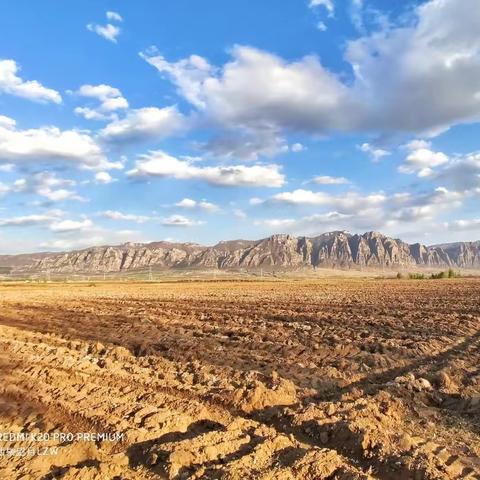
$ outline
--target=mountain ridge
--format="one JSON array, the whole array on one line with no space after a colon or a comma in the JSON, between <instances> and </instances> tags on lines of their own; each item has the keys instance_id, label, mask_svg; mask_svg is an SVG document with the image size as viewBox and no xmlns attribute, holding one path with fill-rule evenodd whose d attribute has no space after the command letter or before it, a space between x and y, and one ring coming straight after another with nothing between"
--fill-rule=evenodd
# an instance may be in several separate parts
<instances>
[{"instance_id":1,"label":"mountain ridge","mask_svg":"<svg viewBox=\"0 0 480 480\"><path fill-rule=\"evenodd\" d=\"M458 242L428 246L418 243L409 244L399 239L394 239L379 232L372 231L361 234L353 234L346 231L333 231L311 237L286 234L277 234L258 240L233 240L221 241L212 246L205 246L194 243L180 243L161 241L146 243L126 243L119 245L106 245L65 252L48 252L13 255L0 255L0 266L19 272L49 271L60 273L87 272L91 273L118 272L153 267L157 269L193 268L246 269L283 267L287 269L312 268L334 268L347 269L370 268L395 268L400 269L417 267L474 269L480 267L480 241L468 242Z\"/></svg>"}]
</instances>

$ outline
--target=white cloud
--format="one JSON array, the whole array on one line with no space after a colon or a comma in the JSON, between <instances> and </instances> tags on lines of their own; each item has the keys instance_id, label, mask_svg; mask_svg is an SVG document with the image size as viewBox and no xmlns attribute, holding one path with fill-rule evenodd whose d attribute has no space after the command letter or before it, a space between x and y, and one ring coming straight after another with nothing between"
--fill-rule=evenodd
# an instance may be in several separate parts
<instances>
[{"instance_id":1,"label":"white cloud","mask_svg":"<svg viewBox=\"0 0 480 480\"><path fill-rule=\"evenodd\" d=\"M247 166L243 165L225 166L208 166L198 167L193 162L186 160L180 160L161 151L154 151L147 155L140 156L136 163L135 168L129 171L128 175L132 177L171 177L180 180L200 180L214 185L227 186L244 186L257 187L261 186L272 187L281 187L285 182L285 177L280 171L280 167L274 164L268 165L259 165Z\"/></svg>"},{"instance_id":2,"label":"white cloud","mask_svg":"<svg viewBox=\"0 0 480 480\"><path fill-rule=\"evenodd\" d=\"M261 157L273 157L279 154L288 152L289 148L284 138L274 131L267 129L261 129L254 131L245 128L242 132L236 131L223 132L219 135L210 139L208 142L199 145L199 149L214 157L230 160L238 159L248 161L257 161Z\"/></svg>"},{"instance_id":3,"label":"white cloud","mask_svg":"<svg viewBox=\"0 0 480 480\"><path fill-rule=\"evenodd\" d=\"M332 0L310 0L309 5L310 8L314 8L320 6L324 6L327 11L329 15L329 16L333 16L335 8Z\"/></svg>"},{"instance_id":4,"label":"white cloud","mask_svg":"<svg viewBox=\"0 0 480 480\"><path fill-rule=\"evenodd\" d=\"M141 224L153 220L153 218L149 216L142 215L128 214L117 211L108 210L99 214L104 217L112 220L121 221L130 221Z\"/></svg>"},{"instance_id":5,"label":"white cloud","mask_svg":"<svg viewBox=\"0 0 480 480\"><path fill-rule=\"evenodd\" d=\"M480 195L480 152L476 152L451 159L447 164L443 165L438 169L430 174L429 179L434 179L454 188L455 190L468 193L472 192Z\"/></svg>"},{"instance_id":6,"label":"white cloud","mask_svg":"<svg viewBox=\"0 0 480 480\"><path fill-rule=\"evenodd\" d=\"M10 186L6 185L6 184L0 181L0 197L4 196L5 195L11 191L11 190Z\"/></svg>"},{"instance_id":7,"label":"white cloud","mask_svg":"<svg viewBox=\"0 0 480 480\"><path fill-rule=\"evenodd\" d=\"M59 233L68 232L75 232L80 231L89 230L93 225L92 221L88 219L85 219L80 221L68 220L63 220L55 222L50 225L50 230L54 232L61 232Z\"/></svg>"},{"instance_id":8,"label":"white cloud","mask_svg":"<svg viewBox=\"0 0 480 480\"><path fill-rule=\"evenodd\" d=\"M112 183L116 181L108 172L102 171L101 172L97 172L95 175L95 182L98 184L104 184L104 185Z\"/></svg>"},{"instance_id":9,"label":"white cloud","mask_svg":"<svg viewBox=\"0 0 480 480\"><path fill-rule=\"evenodd\" d=\"M119 89L104 84L96 85L90 85L86 84L81 86L77 92L77 95L98 100L100 102L99 106L94 108L88 107L78 107L74 110L77 115L80 115L89 120L97 120L116 119L112 112L128 108L129 105L127 100L123 96Z\"/></svg>"},{"instance_id":10,"label":"white cloud","mask_svg":"<svg viewBox=\"0 0 480 480\"><path fill-rule=\"evenodd\" d=\"M456 232L460 230L480 230L480 219L471 219L467 220L458 220L451 222L444 223L444 227L452 231Z\"/></svg>"},{"instance_id":11,"label":"white cloud","mask_svg":"<svg viewBox=\"0 0 480 480\"><path fill-rule=\"evenodd\" d=\"M301 152L307 149L300 143L295 143L290 147L292 152L297 153Z\"/></svg>"},{"instance_id":12,"label":"white cloud","mask_svg":"<svg viewBox=\"0 0 480 480\"><path fill-rule=\"evenodd\" d=\"M33 193L46 198L52 202L56 202L70 200L84 201L85 199L79 195L73 190L66 187L75 187L76 182L72 180L60 178L53 172L45 171L33 174L26 178L17 179L11 188L11 191L16 192L22 192Z\"/></svg>"},{"instance_id":13,"label":"white cloud","mask_svg":"<svg viewBox=\"0 0 480 480\"><path fill-rule=\"evenodd\" d=\"M16 62L10 59L0 60L0 93L5 93L35 101L44 102L62 103L61 95L55 90L45 87L36 80L30 81L24 81L17 75L19 68Z\"/></svg>"},{"instance_id":14,"label":"white cloud","mask_svg":"<svg viewBox=\"0 0 480 480\"><path fill-rule=\"evenodd\" d=\"M316 176L310 181L313 183L320 185L338 185L349 184L350 182L347 178L343 177L323 176Z\"/></svg>"},{"instance_id":15,"label":"white cloud","mask_svg":"<svg viewBox=\"0 0 480 480\"><path fill-rule=\"evenodd\" d=\"M345 121L350 122L354 115L347 100L348 89L332 74L322 67L316 56L308 56L298 61L289 63L277 56L251 47L235 46L231 52L233 59L220 69L216 69L201 57L193 56L175 63L169 63L163 56L142 54L143 58L160 72L168 76L177 86L180 94L207 116L210 121L214 121L223 127L238 127L252 131L277 131L282 128L295 130L320 131L345 127Z\"/></svg>"},{"instance_id":16,"label":"white cloud","mask_svg":"<svg viewBox=\"0 0 480 480\"><path fill-rule=\"evenodd\" d=\"M83 248L88 248L97 245L115 245L120 243L124 243L128 241L135 242L139 242L143 241L141 233L134 230L107 230L93 225L93 227L83 228L60 232L52 232L56 236L53 238L41 243L40 246L43 249L62 251Z\"/></svg>"},{"instance_id":17,"label":"white cloud","mask_svg":"<svg viewBox=\"0 0 480 480\"><path fill-rule=\"evenodd\" d=\"M60 232L55 232L56 238L46 241L40 244L41 249L56 250L61 251L91 247L97 245L109 245L121 243L128 241L142 241L141 237L139 232L131 230L117 230L113 231L107 230L97 227L91 227L84 230L76 230Z\"/></svg>"},{"instance_id":18,"label":"white cloud","mask_svg":"<svg viewBox=\"0 0 480 480\"><path fill-rule=\"evenodd\" d=\"M363 0L351 0L350 11L350 17L351 21L354 26L359 32L364 33L365 30L363 16Z\"/></svg>"},{"instance_id":19,"label":"white cloud","mask_svg":"<svg viewBox=\"0 0 480 480\"><path fill-rule=\"evenodd\" d=\"M326 210L301 217L274 218L257 220L255 224L265 226L276 231L280 230L304 234L308 233L317 234L328 229L336 230L351 229L392 231L397 236L403 228L407 228L409 233L423 234L428 225L434 226L438 216L461 207L465 195L458 192L451 191L443 187L438 187L432 191L420 194L400 193L390 195L376 194L360 195L356 193L349 193L345 195L330 195L305 191L284 192L272 198L269 203L276 203L289 204L298 207L318 207Z\"/></svg>"},{"instance_id":20,"label":"white cloud","mask_svg":"<svg viewBox=\"0 0 480 480\"><path fill-rule=\"evenodd\" d=\"M50 250L61 251L65 251L83 248L86 248L106 243L105 238L101 235L96 235L84 237L78 237L78 231L75 238L61 238L53 240L42 242L40 245L41 248Z\"/></svg>"},{"instance_id":21,"label":"white cloud","mask_svg":"<svg viewBox=\"0 0 480 480\"><path fill-rule=\"evenodd\" d=\"M283 192L272 196L269 200L263 201L255 198L255 204L264 203L272 205L281 204L299 207L319 207L328 209L328 212L318 212L324 214L333 211L341 215L352 215L352 224L358 227L370 229L396 225L400 223L409 223L417 227L427 220L432 221L440 214L460 207L467 194L460 192L451 191L444 187L438 187L427 193L413 194L406 192L389 195L382 193L373 193L362 195L356 192L350 192L334 195L327 193L300 189L290 192Z\"/></svg>"},{"instance_id":22,"label":"white cloud","mask_svg":"<svg viewBox=\"0 0 480 480\"><path fill-rule=\"evenodd\" d=\"M112 11L107 11L106 14L106 16L109 21L113 21L122 22L123 20L123 19L119 13Z\"/></svg>"},{"instance_id":23,"label":"white cloud","mask_svg":"<svg viewBox=\"0 0 480 480\"><path fill-rule=\"evenodd\" d=\"M15 165L6 163L8 164L1 164L0 167L0 172L8 173L13 171L15 167Z\"/></svg>"},{"instance_id":24,"label":"white cloud","mask_svg":"<svg viewBox=\"0 0 480 480\"><path fill-rule=\"evenodd\" d=\"M184 199L174 205L180 208L189 209L199 209L204 210L210 212L214 212L219 211L219 207L212 203L204 200L198 201L188 198L184 198Z\"/></svg>"},{"instance_id":25,"label":"white cloud","mask_svg":"<svg viewBox=\"0 0 480 480\"><path fill-rule=\"evenodd\" d=\"M328 29L327 28L326 24L322 21L318 21L317 24L317 29L320 31L324 32Z\"/></svg>"},{"instance_id":26,"label":"white cloud","mask_svg":"<svg viewBox=\"0 0 480 480\"><path fill-rule=\"evenodd\" d=\"M170 227L190 227L202 225L204 222L193 220L188 218L181 215L173 215L169 217L162 220L162 225Z\"/></svg>"},{"instance_id":27,"label":"white cloud","mask_svg":"<svg viewBox=\"0 0 480 480\"><path fill-rule=\"evenodd\" d=\"M0 127L3 127L9 129L13 129L16 125L16 121L13 119L9 117L2 115L0 115Z\"/></svg>"},{"instance_id":28,"label":"white cloud","mask_svg":"<svg viewBox=\"0 0 480 480\"><path fill-rule=\"evenodd\" d=\"M418 177L427 177L433 175L433 168L448 163L449 159L443 152L435 152L430 149L428 143L420 140L416 140L411 142L406 146L410 151L403 164L397 169L402 173L411 174L416 173Z\"/></svg>"},{"instance_id":29,"label":"white cloud","mask_svg":"<svg viewBox=\"0 0 480 480\"><path fill-rule=\"evenodd\" d=\"M336 212L328 212L321 214L315 214L298 218L290 218L282 219L274 218L270 219L258 220L254 223L257 225L263 225L276 230L284 229L288 231L297 231L310 232L316 234L322 233L322 230L327 229L342 229L346 222L349 222L353 215L347 215Z\"/></svg>"},{"instance_id":30,"label":"white cloud","mask_svg":"<svg viewBox=\"0 0 480 480\"><path fill-rule=\"evenodd\" d=\"M358 194L354 192L350 192L340 195L333 195L323 192L315 192L308 190L298 189L291 192L283 192L272 196L270 201L276 203L284 203L294 205L305 205L328 206L346 211L351 211L361 209L377 207L385 203L387 197L383 194L379 193L371 194L364 196Z\"/></svg>"},{"instance_id":31,"label":"white cloud","mask_svg":"<svg viewBox=\"0 0 480 480\"><path fill-rule=\"evenodd\" d=\"M362 152L369 154L374 162L378 162L382 157L390 155L392 153L384 149L376 147L373 146L368 143L364 143L358 147Z\"/></svg>"},{"instance_id":32,"label":"white cloud","mask_svg":"<svg viewBox=\"0 0 480 480\"><path fill-rule=\"evenodd\" d=\"M121 31L120 27L113 25L109 23L105 25L91 24L87 24L87 29L112 42L115 43L117 42L117 38Z\"/></svg>"},{"instance_id":33,"label":"white cloud","mask_svg":"<svg viewBox=\"0 0 480 480\"><path fill-rule=\"evenodd\" d=\"M478 88L477 78L480 74L480 38L478 34L480 23L480 12L477 0L431 0L416 7L409 26L404 24L397 27L386 26L380 31L349 43L346 58L353 66L357 78L353 93L358 98L364 98L366 103L365 114L366 118L365 127L373 126L378 129L404 131L437 134L451 125L475 121L480 118L480 99L474 98Z\"/></svg>"},{"instance_id":34,"label":"white cloud","mask_svg":"<svg viewBox=\"0 0 480 480\"><path fill-rule=\"evenodd\" d=\"M412 9L410 18L394 26L384 23L379 30L348 43L345 55L353 70L354 78L347 83L325 68L316 56L308 56L296 61L287 61L273 54L246 46L235 46L231 51L231 60L219 67L212 66L206 59L194 55L176 62L169 62L158 53L141 54L143 58L165 75L177 86L179 93L208 119L228 129L236 128L253 130L270 129L279 133L285 130L323 134L334 131L376 132L388 134L399 132L437 134L452 125L480 121L480 99L478 81L480 74L480 11L477 0L429 0Z\"/></svg>"},{"instance_id":35,"label":"white cloud","mask_svg":"<svg viewBox=\"0 0 480 480\"><path fill-rule=\"evenodd\" d=\"M247 218L247 215L244 210L240 209L234 209L233 211L233 215L237 218L242 220Z\"/></svg>"},{"instance_id":36,"label":"white cloud","mask_svg":"<svg viewBox=\"0 0 480 480\"><path fill-rule=\"evenodd\" d=\"M22 227L25 226L34 226L38 225L43 226L59 220L59 219L63 214L63 212L59 210L52 210L42 214L37 214L23 215L7 218L0 219L0 226Z\"/></svg>"},{"instance_id":37,"label":"white cloud","mask_svg":"<svg viewBox=\"0 0 480 480\"><path fill-rule=\"evenodd\" d=\"M99 110L88 107L77 107L74 109L74 113L79 116L81 116L87 120L92 120L101 121L110 119L111 117L99 111Z\"/></svg>"},{"instance_id":38,"label":"white cloud","mask_svg":"<svg viewBox=\"0 0 480 480\"><path fill-rule=\"evenodd\" d=\"M17 164L55 163L62 163L90 169L100 169L121 168L120 164L109 162L102 150L93 138L86 133L74 130L62 130L53 126L48 126L35 129L21 130L9 127L5 128L0 125L0 160Z\"/></svg>"},{"instance_id":39,"label":"white cloud","mask_svg":"<svg viewBox=\"0 0 480 480\"><path fill-rule=\"evenodd\" d=\"M100 133L100 137L106 141L111 142L135 142L147 140L160 140L166 137L181 131L186 127L186 120L175 106L161 108L149 107L138 109L130 110L124 119L115 120L107 125Z\"/></svg>"}]
</instances>

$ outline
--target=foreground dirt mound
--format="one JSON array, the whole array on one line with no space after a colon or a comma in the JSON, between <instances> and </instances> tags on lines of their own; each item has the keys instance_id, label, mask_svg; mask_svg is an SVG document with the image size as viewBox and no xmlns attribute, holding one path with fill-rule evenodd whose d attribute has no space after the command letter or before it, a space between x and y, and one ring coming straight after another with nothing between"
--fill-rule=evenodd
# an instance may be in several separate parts
<instances>
[{"instance_id":1,"label":"foreground dirt mound","mask_svg":"<svg viewBox=\"0 0 480 480\"><path fill-rule=\"evenodd\" d=\"M0 286L0 473L1 479L173 479L283 480L304 479L480 479L480 280L419 282L386 281L211 283L128 285L103 284L93 285Z\"/></svg>"}]
</instances>

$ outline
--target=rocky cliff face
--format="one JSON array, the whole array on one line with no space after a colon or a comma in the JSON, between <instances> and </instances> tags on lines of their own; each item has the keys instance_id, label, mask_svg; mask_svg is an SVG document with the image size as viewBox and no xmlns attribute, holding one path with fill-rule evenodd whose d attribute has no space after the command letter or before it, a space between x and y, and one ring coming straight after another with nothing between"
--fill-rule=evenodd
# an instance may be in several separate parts
<instances>
[{"instance_id":1,"label":"rocky cliff face","mask_svg":"<svg viewBox=\"0 0 480 480\"><path fill-rule=\"evenodd\" d=\"M480 242L455 243L428 247L420 244L409 244L397 239L393 239L376 232L368 232L361 235L344 232L332 232L313 237L296 237L289 235L276 235L257 241L241 240L222 242L210 248L192 243L180 244L158 242L147 244L126 244L118 246L95 247L74 252L9 256L0 256L0 267L11 267L15 271L31 272L48 270L54 273L99 273L146 269L150 267L157 269L186 268L219 268L224 269L287 268L296 269L304 267L357 268L390 268L395 269L418 267L445 268L480 268Z\"/></svg>"}]
</instances>

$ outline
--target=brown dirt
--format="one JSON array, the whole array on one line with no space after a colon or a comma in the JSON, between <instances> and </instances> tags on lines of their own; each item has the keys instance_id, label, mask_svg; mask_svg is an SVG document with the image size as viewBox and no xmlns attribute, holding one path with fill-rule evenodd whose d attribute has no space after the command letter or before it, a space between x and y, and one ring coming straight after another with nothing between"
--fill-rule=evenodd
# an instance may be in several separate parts
<instances>
[{"instance_id":1,"label":"brown dirt","mask_svg":"<svg viewBox=\"0 0 480 480\"><path fill-rule=\"evenodd\" d=\"M0 448L52 447L25 457L0 454L0 478L11 479L261 479L266 480L315 479L480 479L480 280L470 279L429 281L343 280L265 282L202 282L147 284L0 284L0 432L115 432L125 434L123 441L0 441Z\"/></svg>"}]
</instances>

